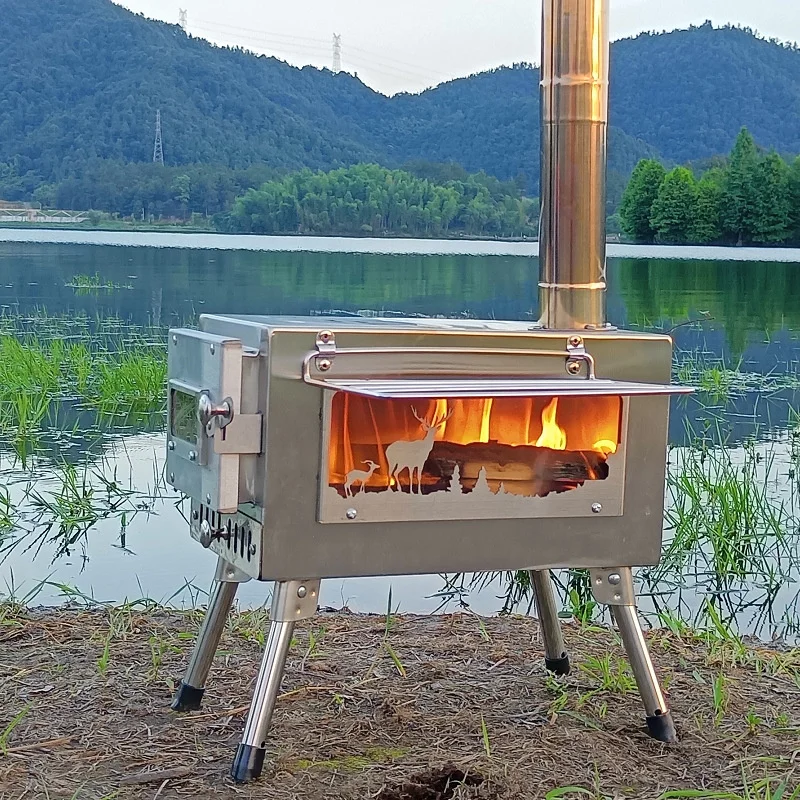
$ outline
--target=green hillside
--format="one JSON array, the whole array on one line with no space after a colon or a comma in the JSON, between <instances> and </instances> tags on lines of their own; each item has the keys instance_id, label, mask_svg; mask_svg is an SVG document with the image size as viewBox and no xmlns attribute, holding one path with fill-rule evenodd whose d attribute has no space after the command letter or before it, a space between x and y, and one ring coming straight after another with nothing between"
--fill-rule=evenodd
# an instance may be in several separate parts
<instances>
[{"instance_id":1,"label":"green hillside","mask_svg":"<svg viewBox=\"0 0 800 800\"><path fill-rule=\"evenodd\" d=\"M746 30L734 28L715 29L707 24L690 30L659 34L643 34L635 38L616 42L612 49L612 87L611 122L631 135L649 143L666 159L679 163L729 152L741 127L746 127L762 147L792 154L800 153L800 50L796 47L759 39Z\"/></svg>"},{"instance_id":2,"label":"green hillside","mask_svg":"<svg viewBox=\"0 0 800 800\"><path fill-rule=\"evenodd\" d=\"M22 3L0 0L0 196L28 198L37 186L71 180L73 186L89 171L99 171L98 162L150 162L155 111L162 109L165 159L170 165L217 164L243 172L259 163L273 175L305 167L325 170L367 161L394 167L411 160L461 163L469 172L483 170L506 181L523 174L530 194L538 187L538 71L528 66L504 68L449 82L421 94L385 98L351 76L312 68L296 69L278 61L192 39L177 26L145 20L105 0L52 0ZM612 45L612 121L610 160L612 193L621 194L621 182L640 158L655 157L669 162L703 158L729 150L744 123L762 145L784 152L800 152L800 52L735 29L703 27L668 34L644 35Z\"/></svg>"}]
</instances>

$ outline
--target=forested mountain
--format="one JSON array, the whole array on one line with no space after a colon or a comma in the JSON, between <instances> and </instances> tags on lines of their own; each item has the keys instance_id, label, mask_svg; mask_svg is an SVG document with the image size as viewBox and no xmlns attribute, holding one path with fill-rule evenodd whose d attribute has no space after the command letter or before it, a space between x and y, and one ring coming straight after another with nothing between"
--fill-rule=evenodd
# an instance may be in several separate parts
<instances>
[{"instance_id":1,"label":"forested mountain","mask_svg":"<svg viewBox=\"0 0 800 800\"><path fill-rule=\"evenodd\" d=\"M87 170L98 172L98 162L150 162L156 109L162 110L165 158L169 165L219 164L240 172L260 163L275 174L299 168L329 169L365 161L396 167L412 159L460 163L470 171L483 170L506 181L524 174L529 194L538 189L538 70L519 65L452 81L419 95L383 97L350 75L312 68L296 69L278 61L192 39L176 26L147 20L105 0L0 0L0 197L24 198L42 185L80 180ZM743 30L703 27L666 34L641 36L612 45L611 191L620 194L622 181L640 158L659 158L668 162L702 158L729 150L743 124L747 125L761 145L785 152L800 152L800 51L760 40Z\"/></svg>"},{"instance_id":2,"label":"forested mountain","mask_svg":"<svg viewBox=\"0 0 800 800\"><path fill-rule=\"evenodd\" d=\"M745 126L763 147L793 154L800 152L800 52L798 48L756 38L750 31L734 28L715 29L707 24L690 30L659 34L643 34L633 39L619 41L613 45L611 123L620 127L627 133L649 143L667 160L681 162L728 153L740 129Z\"/></svg>"}]
</instances>

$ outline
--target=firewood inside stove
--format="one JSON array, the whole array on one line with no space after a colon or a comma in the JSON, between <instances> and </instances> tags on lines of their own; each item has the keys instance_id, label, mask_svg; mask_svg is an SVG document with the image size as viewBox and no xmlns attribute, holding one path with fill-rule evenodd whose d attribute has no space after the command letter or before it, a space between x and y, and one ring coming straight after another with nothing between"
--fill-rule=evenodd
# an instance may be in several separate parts
<instances>
[{"instance_id":1,"label":"firewood inside stove","mask_svg":"<svg viewBox=\"0 0 800 800\"><path fill-rule=\"evenodd\" d=\"M481 469L485 469L487 480L508 482L521 481L554 481L574 484L588 480L605 480L609 474L606 454L594 451L560 451L528 445L511 446L493 442L485 443L457 444L445 441L436 441L426 464L426 471L449 478L456 464L463 479L476 479Z\"/></svg>"}]
</instances>

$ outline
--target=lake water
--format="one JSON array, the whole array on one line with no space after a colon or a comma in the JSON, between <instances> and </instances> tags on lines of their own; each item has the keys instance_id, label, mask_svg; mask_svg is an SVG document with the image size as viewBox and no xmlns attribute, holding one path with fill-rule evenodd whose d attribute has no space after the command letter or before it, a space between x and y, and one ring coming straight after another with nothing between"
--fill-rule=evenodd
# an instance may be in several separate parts
<instances>
[{"instance_id":1,"label":"lake water","mask_svg":"<svg viewBox=\"0 0 800 800\"><path fill-rule=\"evenodd\" d=\"M190 324L202 312L280 314L369 313L532 320L537 316L537 250L533 243L451 242L282 238L205 235L22 231L0 229L0 304L4 315L84 315L107 324L142 327ZM716 379L720 363L739 371L723 375L724 388L674 403L670 437L677 454L695 436L709 430L724 438L733 460L753 457L770 468L761 476L773 502L786 505L788 526L794 527L795 410L800 361L800 250L718 250L710 248L610 247L608 317L617 325L671 331L687 377ZM0 579L20 595L45 578L104 601L149 597L163 602L185 587L173 602L194 602L207 587L215 559L190 540L172 493L163 489L150 510L125 521L124 547L120 547L120 520L114 516L97 524L83 548L53 562L46 546L36 558L18 548L0 567ZM53 452L80 464L90 455L104 475L115 474L118 483L138 488L158 486L164 440L158 422L119 430L81 430L85 418L77 408L70 418L72 434L22 470L7 451L0 450L1 483L8 483L16 497L32 483L41 494L54 485ZM431 577L330 581L323 588L322 603L362 611L385 611L389 584L400 611L430 611L438 606L442 578ZM765 635L791 633L797 626L795 606L798 587L783 573L780 587L770 594L771 623L753 603L737 617L741 627ZM484 614L499 609L502 587L495 585L468 598L472 608ZM122 289L88 292L69 287L76 275L95 276ZM695 609L704 597L686 581L674 598ZM241 593L245 604L262 604L269 588L251 583ZM55 602L63 595L50 584L41 590L37 602Z\"/></svg>"}]
</instances>

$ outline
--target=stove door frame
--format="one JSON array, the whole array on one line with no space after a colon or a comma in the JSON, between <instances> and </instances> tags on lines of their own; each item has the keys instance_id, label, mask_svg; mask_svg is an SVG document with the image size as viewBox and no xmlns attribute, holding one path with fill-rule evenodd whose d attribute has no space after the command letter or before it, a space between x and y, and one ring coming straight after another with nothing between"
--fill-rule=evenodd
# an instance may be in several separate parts
<instances>
[{"instance_id":1,"label":"stove door frame","mask_svg":"<svg viewBox=\"0 0 800 800\"><path fill-rule=\"evenodd\" d=\"M516 519L530 520L539 519L603 516L620 517L624 512L626 456L629 398L618 394L622 401L619 424L619 446L617 452L607 458L610 468L608 478L601 480L586 480L582 486L541 497L483 493L479 496L470 494L455 494L449 491L420 495L403 491L365 492L359 490L345 499L330 485L329 468L329 454L332 426L332 409L335 392L327 390L323 397L321 466L317 521L322 524L356 524L416 521L426 523L449 521ZM565 392L554 391L544 397L564 397L567 389L587 381L560 381ZM514 391L511 395L489 391L479 399L495 399L509 396L527 398ZM451 399L425 396L413 400ZM569 396L592 397L569 390ZM550 381L549 387L558 382Z\"/></svg>"}]
</instances>

